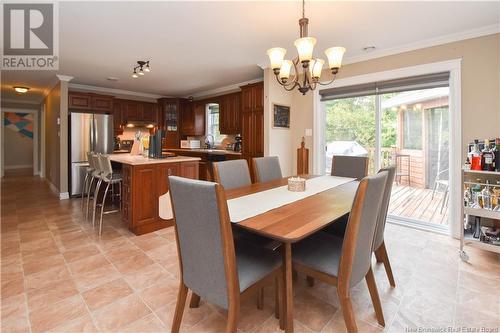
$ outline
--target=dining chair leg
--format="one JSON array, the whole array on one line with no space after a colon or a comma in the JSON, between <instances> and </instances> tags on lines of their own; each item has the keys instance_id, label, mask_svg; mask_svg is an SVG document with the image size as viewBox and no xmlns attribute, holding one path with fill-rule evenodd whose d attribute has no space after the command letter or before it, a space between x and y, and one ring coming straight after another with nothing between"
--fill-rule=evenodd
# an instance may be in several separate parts
<instances>
[{"instance_id":1,"label":"dining chair leg","mask_svg":"<svg viewBox=\"0 0 500 333\"><path fill-rule=\"evenodd\" d=\"M378 263L379 262L383 262L386 273L391 286L394 287L396 286L392 270L390 263L385 245L385 241L383 241L379 248L375 251L375 254L377 258ZM380 257L380 261L379 260Z\"/></svg>"},{"instance_id":2,"label":"dining chair leg","mask_svg":"<svg viewBox=\"0 0 500 333\"><path fill-rule=\"evenodd\" d=\"M260 288L259 292L258 290L257 305L257 309L262 310L264 307L264 288Z\"/></svg>"},{"instance_id":3,"label":"dining chair leg","mask_svg":"<svg viewBox=\"0 0 500 333\"><path fill-rule=\"evenodd\" d=\"M189 306L191 308L198 308L200 303L200 296L193 292L192 293Z\"/></svg>"},{"instance_id":4,"label":"dining chair leg","mask_svg":"<svg viewBox=\"0 0 500 333\"><path fill-rule=\"evenodd\" d=\"M307 284L309 287L313 287L315 283L315 281L313 277L307 276L306 278Z\"/></svg>"},{"instance_id":5,"label":"dining chair leg","mask_svg":"<svg viewBox=\"0 0 500 333\"><path fill-rule=\"evenodd\" d=\"M281 330L285 330L285 313L284 308L285 308L284 304L285 300L285 285L283 281L283 272L281 271L279 276L276 278L277 294L275 313L275 317L279 319L279 326Z\"/></svg>"},{"instance_id":6,"label":"dining chair leg","mask_svg":"<svg viewBox=\"0 0 500 333\"><path fill-rule=\"evenodd\" d=\"M108 182L104 193L102 202L101 206L99 228L99 235L103 234L102 233L103 215L105 204L106 199L109 188L111 184L112 183Z\"/></svg>"},{"instance_id":7,"label":"dining chair leg","mask_svg":"<svg viewBox=\"0 0 500 333\"><path fill-rule=\"evenodd\" d=\"M100 188L102 181L100 178L97 183L96 188L94 192L93 205L93 210L92 225L93 229L95 226L95 216L97 208L97 201Z\"/></svg>"},{"instance_id":8,"label":"dining chair leg","mask_svg":"<svg viewBox=\"0 0 500 333\"><path fill-rule=\"evenodd\" d=\"M348 291L344 291L337 289L340 305L343 315L346 327L348 333L358 333L354 314L350 297Z\"/></svg>"},{"instance_id":9,"label":"dining chair leg","mask_svg":"<svg viewBox=\"0 0 500 333\"><path fill-rule=\"evenodd\" d=\"M280 302L280 294L281 288L280 283L280 279L281 278L277 277L275 279L274 291L275 289L275 317L276 319L280 319L281 318L280 313L280 307L281 309Z\"/></svg>"},{"instance_id":10,"label":"dining chair leg","mask_svg":"<svg viewBox=\"0 0 500 333\"><path fill-rule=\"evenodd\" d=\"M171 332L173 333L177 333L179 332L183 314L188 290L184 283L181 282L179 289L176 306L172 323L172 327Z\"/></svg>"},{"instance_id":11,"label":"dining chair leg","mask_svg":"<svg viewBox=\"0 0 500 333\"><path fill-rule=\"evenodd\" d=\"M381 304L375 280L371 266L368 272L365 277L366 281L375 311L377 319L377 320L380 325L385 327L385 322L384 318Z\"/></svg>"},{"instance_id":12,"label":"dining chair leg","mask_svg":"<svg viewBox=\"0 0 500 333\"><path fill-rule=\"evenodd\" d=\"M233 304L229 303L228 313L228 317L226 329L226 333L236 333L239 319L239 302L232 302Z\"/></svg>"}]
</instances>

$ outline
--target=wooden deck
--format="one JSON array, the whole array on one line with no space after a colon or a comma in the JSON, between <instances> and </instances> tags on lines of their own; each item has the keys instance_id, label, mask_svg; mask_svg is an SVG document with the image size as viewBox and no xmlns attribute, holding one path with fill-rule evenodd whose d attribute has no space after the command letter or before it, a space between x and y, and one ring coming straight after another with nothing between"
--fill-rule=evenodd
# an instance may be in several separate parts
<instances>
[{"instance_id":1,"label":"wooden deck","mask_svg":"<svg viewBox=\"0 0 500 333\"><path fill-rule=\"evenodd\" d=\"M441 214L441 206L444 196L443 192L436 191L434 198L432 198L432 189L428 189L416 188L403 185L399 185L395 183L393 187L389 209L389 214L401 217L405 217L426 222L444 225L448 225L448 210L445 204Z\"/></svg>"}]
</instances>

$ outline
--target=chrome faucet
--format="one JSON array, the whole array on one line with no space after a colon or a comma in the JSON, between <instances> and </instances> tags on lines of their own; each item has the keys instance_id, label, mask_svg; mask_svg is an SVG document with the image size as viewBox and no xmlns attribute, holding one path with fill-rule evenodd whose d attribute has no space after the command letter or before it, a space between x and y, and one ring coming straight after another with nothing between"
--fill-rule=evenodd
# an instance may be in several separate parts
<instances>
[{"instance_id":1,"label":"chrome faucet","mask_svg":"<svg viewBox=\"0 0 500 333\"><path fill-rule=\"evenodd\" d=\"M207 149L211 149L214 148L214 144L215 140L213 135L211 134L207 134L205 137L205 146ZM211 141L210 139L211 137Z\"/></svg>"}]
</instances>

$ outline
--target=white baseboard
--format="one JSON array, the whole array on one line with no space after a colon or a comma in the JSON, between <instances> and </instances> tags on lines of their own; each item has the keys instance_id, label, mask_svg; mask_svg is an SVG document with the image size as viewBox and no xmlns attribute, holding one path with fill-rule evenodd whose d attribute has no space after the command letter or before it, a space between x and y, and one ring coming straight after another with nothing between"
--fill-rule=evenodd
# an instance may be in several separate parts
<instances>
[{"instance_id":1,"label":"white baseboard","mask_svg":"<svg viewBox=\"0 0 500 333\"><path fill-rule=\"evenodd\" d=\"M59 194L59 199L61 200L65 200L69 199L69 192L62 192L60 193Z\"/></svg>"},{"instance_id":2,"label":"white baseboard","mask_svg":"<svg viewBox=\"0 0 500 333\"><path fill-rule=\"evenodd\" d=\"M26 165L14 165L4 166L5 171L6 170L23 169L33 168L33 164L30 164Z\"/></svg>"}]
</instances>

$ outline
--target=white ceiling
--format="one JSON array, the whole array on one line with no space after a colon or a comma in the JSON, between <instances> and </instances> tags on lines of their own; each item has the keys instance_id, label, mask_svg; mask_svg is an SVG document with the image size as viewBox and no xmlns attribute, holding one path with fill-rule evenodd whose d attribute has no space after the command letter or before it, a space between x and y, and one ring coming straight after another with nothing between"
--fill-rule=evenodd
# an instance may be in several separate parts
<instances>
[{"instance_id":1,"label":"white ceiling","mask_svg":"<svg viewBox=\"0 0 500 333\"><path fill-rule=\"evenodd\" d=\"M289 49L288 57L296 54L292 43L298 36L298 22L301 12L300 1L281 2L233 2L59 2L60 34L60 71L2 71L2 99L22 98L26 100L41 101L42 91L56 82L55 73L73 76L73 83L83 84L169 96L187 96L198 92L259 78L263 74L258 65L267 65L266 49L277 45ZM309 35L318 38L315 54L321 57L327 47L339 45L347 48L345 59L349 61L363 56L362 47L373 45L377 47L377 52L494 25L500 25L500 2L337 2L306 2L306 15L310 20ZM129 76L136 60L151 60L152 72L136 80ZM13 92L12 85L26 85L34 89L21 97ZM105 79L111 76L120 78L116 83Z\"/></svg>"}]
</instances>

